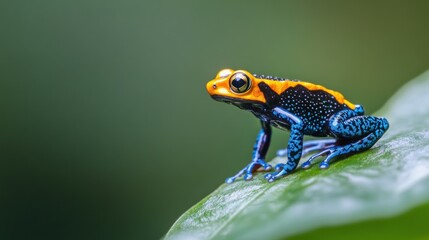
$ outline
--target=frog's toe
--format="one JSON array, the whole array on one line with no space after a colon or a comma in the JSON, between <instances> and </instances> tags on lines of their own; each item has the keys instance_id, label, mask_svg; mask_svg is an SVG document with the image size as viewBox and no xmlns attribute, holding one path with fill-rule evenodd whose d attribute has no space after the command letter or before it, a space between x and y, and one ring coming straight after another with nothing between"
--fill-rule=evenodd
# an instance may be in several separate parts
<instances>
[{"instance_id":1,"label":"frog's toe","mask_svg":"<svg viewBox=\"0 0 429 240\"><path fill-rule=\"evenodd\" d=\"M253 177L254 176L250 173L246 173L243 178L245 181L251 180Z\"/></svg>"},{"instance_id":2,"label":"frog's toe","mask_svg":"<svg viewBox=\"0 0 429 240\"><path fill-rule=\"evenodd\" d=\"M276 176L276 175L272 175L268 178L266 178L267 181L271 183L278 179L279 177Z\"/></svg>"},{"instance_id":3,"label":"frog's toe","mask_svg":"<svg viewBox=\"0 0 429 240\"><path fill-rule=\"evenodd\" d=\"M226 179L225 182L229 184L229 183L233 183L236 179L241 177L242 175L243 179L247 181L253 178L253 173L257 171L270 171L272 168L272 166L264 161L263 159L256 159L258 160L254 160L246 166L235 175L231 177Z\"/></svg>"},{"instance_id":4,"label":"frog's toe","mask_svg":"<svg viewBox=\"0 0 429 240\"><path fill-rule=\"evenodd\" d=\"M265 160L258 160L257 162L260 166L261 167L257 170L262 171L268 171L272 170L272 166L264 161Z\"/></svg>"},{"instance_id":5,"label":"frog's toe","mask_svg":"<svg viewBox=\"0 0 429 240\"><path fill-rule=\"evenodd\" d=\"M302 163L301 167L304 169L309 169L311 166L311 161L304 161L306 162Z\"/></svg>"},{"instance_id":6,"label":"frog's toe","mask_svg":"<svg viewBox=\"0 0 429 240\"><path fill-rule=\"evenodd\" d=\"M271 175L271 176L266 178L267 181L271 183L278 179L279 177L274 176L276 175Z\"/></svg>"},{"instance_id":7,"label":"frog's toe","mask_svg":"<svg viewBox=\"0 0 429 240\"><path fill-rule=\"evenodd\" d=\"M228 184L230 184L234 182L236 178L234 177L230 177L228 178L224 181Z\"/></svg>"},{"instance_id":8,"label":"frog's toe","mask_svg":"<svg viewBox=\"0 0 429 240\"><path fill-rule=\"evenodd\" d=\"M287 174L287 171L286 170L282 170L280 171L268 174L265 175L265 179L269 182L273 182L278 179L282 177Z\"/></svg>"},{"instance_id":9,"label":"frog's toe","mask_svg":"<svg viewBox=\"0 0 429 240\"><path fill-rule=\"evenodd\" d=\"M272 166L270 164L266 164L268 165L262 166L262 170L265 171L271 171L272 170Z\"/></svg>"},{"instance_id":10,"label":"frog's toe","mask_svg":"<svg viewBox=\"0 0 429 240\"><path fill-rule=\"evenodd\" d=\"M235 180L243 175L243 173L239 172L241 173L239 173L234 176L230 177L225 180L225 182L229 184L235 182ZM252 173L245 173L243 177L244 180L247 181L252 179L253 177Z\"/></svg>"},{"instance_id":11,"label":"frog's toe","mask_svg":"<svg viewBox=\"0 0 429 240\"><path fill-rule=\"evenodd\" d=\"M247 169L247 167L246 167L241 170L235 175L226 179L225 182L229 184L234 182L237 178L242 176L245 172Z\"/></svg>"},{"instance_id":12,"label":"frog's toe","mask_svg":"<svg viewBox=\"0 0 429 240\"><path fill-rule=\"evenodd\" d=\"M266 160L261 159L257 159L259 160L256 160L250 164L249 163L248 170L247 170L249 173L256 170L257 171L268 171L272 170L272 166L269 164L264 161Z\"/></svg>"},{"instance_id":13,"label":"frog's toe","mask_svg":"<svg viewBox=\"0 0 429 240\"><path fill-rule=\"evenodd\" d=\"M276 165L275 168L276 171L279 171L284 168L285 164L284 163L280 163Z\"/></svg>"},{"instance_id":14,"label":"frog's toe","mask_svg":"<svg viewBox=\"0 0 429 240\"><path fill-rule=\"evenodd\" d=\"M331 149L327 157L319 164L319 168L322 169L327 169L329 168L331 159L332 159L336 156L338 151L335 150L337 149Z\"/></svg>"},{"instance_id":15,"label":"frog's toe","mask_svg":"<svg viewBox=\"0 0 429 240\"><path fill-rule=\"evenodd\" d=\"M270 173L268 173L264 175L264 178L268 180L270 177L271 179L272 174Z\"/></svg>"},{"instance_id":16,"label":"frog's toe","mask_svg":"<svg viewBox=\"0 0 429 240\"><path fill-rule=\"evenodd\" d=\"M323 155L330 154L332 150L331 149L327 149L323 151L313 155L306 161L300 166L304 169L309 169L311 167L311 163L314 159L319 157ZM326 167L322 167L322 165L323 161L319 166L321 168L326 168L330 165L329 164L325 159L324 161L327 165ZM329 156L328 157L329 159Z\"/></svg>"},{"instance_id":17,"label":"frog's toe","mask_svg":"<svg viewBox=\"0 0 429 240\"><path fill-rule=\"evenodd\" d=\"M330 166L328 162L323 161L319 164L319 168L322 169L326 169L330 167L328 166Z\"/></svg>"},{"instance_id":18,"label":"frog's toe","mask_svg":"<svg viewBox=\"0 0 429 240\"><path fill-rule=\"evenodd\" d=\"M287 156L287 149L285 148L286 149L281 149L277 151L277 156L279 157L283 157Z\"/></svg>"}]
</instances>

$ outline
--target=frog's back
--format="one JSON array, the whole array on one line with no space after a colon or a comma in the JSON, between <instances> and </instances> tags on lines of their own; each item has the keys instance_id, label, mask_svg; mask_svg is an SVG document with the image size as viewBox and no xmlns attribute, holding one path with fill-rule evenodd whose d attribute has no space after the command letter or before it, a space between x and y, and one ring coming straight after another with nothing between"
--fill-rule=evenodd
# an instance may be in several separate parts
<instances>
[{"instance_id":1,"label":"frog's back","mask_svg":"<svg viewBox=\"0 0 429 240\"><path fill-rule=\"evenodd\" d=\"M329 133L327 127L328 119L334 114L345 109L354 109L355 105L346 100L340 93L328 89L322 86L302 81L285 79L286 80L277 81L267 80L259 83L259 87L264 94L267 100L267 103L273 107L280 107L295 115L303 121L304 125L304 132L306 135L321 136L327 136Z\"/></svg>"},{"instance_id":2,"label":"frog's back","mask_svg":"<svg viewBox=\"0 0 429 240\"><path fill-rule=\"evenodd\" d=\"M320 90L310 90L301 85L296 85L285 90L280 96L280 100L279 105L288 111L300 118L304 123L304 132L306 135L321 136L327 136L327 124L330 117L334 114L348 107L344 104L340 104L335 98L335 97L327 92Z\"/></svg>"}]
</instances>

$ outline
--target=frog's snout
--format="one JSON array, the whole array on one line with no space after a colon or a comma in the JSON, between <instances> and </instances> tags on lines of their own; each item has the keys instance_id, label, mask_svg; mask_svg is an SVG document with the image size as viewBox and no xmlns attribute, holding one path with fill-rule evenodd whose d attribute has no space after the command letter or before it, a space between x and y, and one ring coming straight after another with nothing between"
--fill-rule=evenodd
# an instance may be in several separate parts
<instances>
[{"instance_id":1,"label":"frog's snout","mask_svg":"<svg viewBox=\"0 0 429 240\"><path fill-rule=\"evenodd\" d=\"M214 95L215 93L216 88L217 90L217 84L213 81L211 81L207 83L206 86L207 91L210 95Z\"/></svg>"}]
</instances>

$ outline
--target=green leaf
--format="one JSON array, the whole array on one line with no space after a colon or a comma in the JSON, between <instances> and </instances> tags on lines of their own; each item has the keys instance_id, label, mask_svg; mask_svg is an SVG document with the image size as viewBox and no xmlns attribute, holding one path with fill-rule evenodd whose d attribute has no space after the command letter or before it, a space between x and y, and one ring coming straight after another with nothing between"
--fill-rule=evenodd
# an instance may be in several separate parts
<instances>
[{"instance_id":1,"label":"green leaf","mask_svg":"<svg viewBox=\"0 0 429 240\"><path fill-rule=\"evenodd\" d=\"M177 220L166 235L166 239L277 239L291 236L323 227L335 226L377 218L394 216L405 212L416 206L429 202L429 70L405 86L391 98L384 108L374 115L387 117L390 123L390 128L380 141L370 150L334 163L328 170L319 170L317 163L309 170L299 170L288 176L269 184L260 172L252 181L239 180L232 184L224 184L186 212ZM275 158L271 163L284 162L283 158Z\"/></svg>"}]
</instances>

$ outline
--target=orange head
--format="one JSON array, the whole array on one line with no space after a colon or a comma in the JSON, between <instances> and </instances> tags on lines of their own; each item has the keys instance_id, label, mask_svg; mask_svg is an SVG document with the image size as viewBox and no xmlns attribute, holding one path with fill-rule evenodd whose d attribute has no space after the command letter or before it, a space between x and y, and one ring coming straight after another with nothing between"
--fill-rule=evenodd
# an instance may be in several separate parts
<instances>
[{"instance_id":1,"label":"orange head","mask_svg":"<svg viewBox=\"0 0 429 240\"><path fill-rule=\"evenodd\" d=\"M209 94L216 100L231 103L256 102L265 103L265 99L263 94L258 87L258 83L261 82L261 79L256 78L251 74L247 71L243 70L239 70L235 71L231 69L224 69L219 71L215 78L207 83L206 87Z\"/></svg>"}]
</instances>

